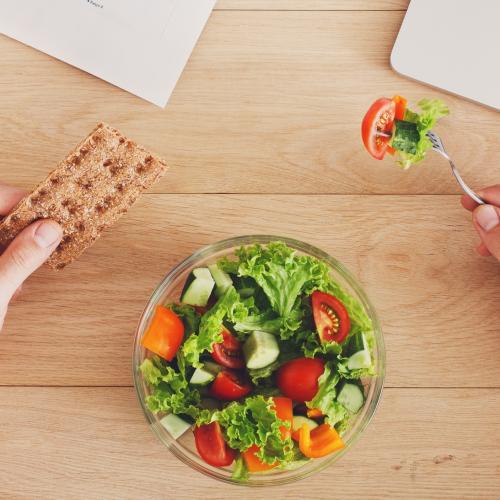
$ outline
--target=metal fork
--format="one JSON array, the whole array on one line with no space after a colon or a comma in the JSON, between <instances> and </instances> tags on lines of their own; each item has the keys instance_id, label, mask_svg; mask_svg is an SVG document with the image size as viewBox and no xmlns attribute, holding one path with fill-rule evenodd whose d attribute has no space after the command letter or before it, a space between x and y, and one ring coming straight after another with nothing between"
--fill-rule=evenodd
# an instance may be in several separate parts
<instances>
[{"instance_id":1,"label":"metal fork","mask_svg":"<svg viewBox=\"0 0 500 500\"><path fill-rule=\"evenodd\" d=\"M426 135L432 143L432 149L448 160L453 174L463 191L476 202L481 205L487 203L469 187L462 178L450 157L447 153L439 136L432 131L428 131Z\"/></svg>"}]
</instances>

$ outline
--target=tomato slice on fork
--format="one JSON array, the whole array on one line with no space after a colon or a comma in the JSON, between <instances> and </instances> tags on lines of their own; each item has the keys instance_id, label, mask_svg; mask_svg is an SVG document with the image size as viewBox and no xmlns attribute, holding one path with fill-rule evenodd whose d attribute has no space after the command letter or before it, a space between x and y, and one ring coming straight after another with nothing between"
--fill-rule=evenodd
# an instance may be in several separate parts
<instances>
[{"instance_id":1,"label":"tomato slice on fork","mask_svg":"<svg viewBox=\"0 0 500 500\"><path fill-rule=\"evenodd\" d=\"M396 111L396 105L393 100L386 98L380 98L373 103L366 114L363 120L361 129L362 133L362 138L366 149L375 159L382 160L388 149L388 143L393 127Z\"/></svg>"}]
</instances>

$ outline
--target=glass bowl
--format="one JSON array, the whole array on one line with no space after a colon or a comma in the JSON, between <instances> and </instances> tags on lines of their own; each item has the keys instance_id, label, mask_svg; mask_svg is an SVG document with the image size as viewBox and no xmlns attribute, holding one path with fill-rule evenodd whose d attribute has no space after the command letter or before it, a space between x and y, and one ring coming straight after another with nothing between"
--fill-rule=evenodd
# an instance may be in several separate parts
<instances>
[{"instance_id":1,"label":"glass bowl","mask_svg":"<svg viewBox=\"0 0 500 500\"><path fill-rule=\"evenodd\" d=\"M146 418L154 434L175 456L195 470L223 482L251 486L265 486L285 484L305 478L336 462L349 450L364 431L374 414L381 396L385 370L385 350L383 336L376 313L365 293L350 272L338 261L321 250L302 242L283 237L262 235L251 235L227 239L200 249L178 265L165 276L153 293L142 315L135 335L133 359L133 373L135 389ZM154 415L148 408L145 401L149 390L138 367L150 354L141 346L141 339L149 324L157 304L165 304L178 301L185 281L192 269L198 267L205 267L223 256L232 256L235 250L243 245L259 243L265 245L272 241L282 241L302 254L306 254L325 261L330 265L334 279L362 304L373 324L376 343L375 350L376 376L363 380L366 400L364 406L350 422L349 427L342 437L346 445L344 449L326 457L312 460L298 468L291 470L273 469L265 473L251 474L245 482L232 480L230 467L219 468L208 465L199 456L196 450L192 432L187 432L177 440L173 439L160 422L163 414Z\"/></svg>"}]
</instances>

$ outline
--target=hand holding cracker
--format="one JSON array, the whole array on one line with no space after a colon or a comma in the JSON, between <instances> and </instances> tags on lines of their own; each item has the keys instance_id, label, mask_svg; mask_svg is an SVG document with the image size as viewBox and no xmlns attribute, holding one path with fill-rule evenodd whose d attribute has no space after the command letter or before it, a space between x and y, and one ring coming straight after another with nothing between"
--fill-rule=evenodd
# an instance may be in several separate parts
<instances>
[{"instance_id":1,"label":"hand holding cracker","mask_svg":"<svg viewBox=\"0 0 500 500\"><path fill-rule=\"evenodd\" d=\"M119 219L136 200L143 191L151 186L165 173L167 166L165 162L108 125L100 123L32 192L23 198L9 215L0 222L0 244L5 245L11 241L28 225L39 219L53 219L63 227L63 237L57 249L48 261L48 265L55 269L62 269L78 257L100 237L101 233Z\"/></svg>"},{"instance_id":2,"label":"hand holding cracker","mask_svg":"<svg viewBox=\"0 0 500 500\"><path fill-rule=\"evenodd\" d=\"M5 216L0 222L0 245L6 250L0 257L0 330L9 303L24 280L45 261L54 269L62 269L78 257L100 237L101 233L119 219L136 200L141 193L152 185L165 173L167 166L165 162L108 125L100 123L30 194L11 187L0 185L0 217Z\"/></svg>"},{"instance_id":3,"label":"hand holding cracker","mask_svg":"<svg viewBox=\"0 0 500 500\"><path fill-rule=\"evenodd\" d=\"M62 228L55 222L48 220L38 220L21 231L0 257L0 329L1 329L7 309L9 303L26 278L46 261L58 245L62 237ZM0 184L0 217L8 214L26 194L25 191Z\"/></svg>"}]
</instances>

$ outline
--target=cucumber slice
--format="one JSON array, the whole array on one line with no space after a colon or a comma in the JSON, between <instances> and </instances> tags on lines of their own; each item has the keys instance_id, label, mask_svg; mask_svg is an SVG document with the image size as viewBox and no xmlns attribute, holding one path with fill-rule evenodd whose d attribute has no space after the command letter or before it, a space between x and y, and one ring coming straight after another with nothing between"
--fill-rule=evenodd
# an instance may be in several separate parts
<instances>
[{"instance_id":1,"label":"cucumber slice","mask_svg":"<svg viewBox=\"0 0 500 500\"><path fill-rule=\"evenodd\" d=\"M204 363L203 367L197 368L194 372L189 382L194 385L206 385L211 382L222 369L221 365L208 361Z\"/></svg>"},{"instance_id":2,"label":"cucumber slice","mask_svg":"<svg viewBox=\"0 0 500 500\"><path fill-rule=\"evenodd\" d=\"M188 279L181 296L181 302L189 305L202 307L206 306L215 284L211 274L208 268L197 268L192 271L192 275Z\"/></svg>"},{"instance_id":3,"label":"cucumber slice","mask_svg":"<svg viewBox=\"0 0 500 500\"><path fill-rule=\"evenodd\" d=\"M360 410L364 403L364 395L361 388L356 384L349 383L345 383L338 394L337 401L345 407L349 411L352 413L356 413Z\"/></svg>"},{"instance_id":4,"label":"cucumber slice","mask_svg":"<svg viewBox=\"0 0 500 500\"><path fill-rule=\"evenodd\" d=\"M370 350L364 333L361 333L357 339L354 339L354 345L358 350L348 358L347 365L348 370L362 369L367 369L372 366L372 362Z\"/></svg>"},{"instance_id":5,"label":"cucumber slice","mask_svg":"<svg viewBox=\"0 0 500 500\"><path fill-rule=\"evenodd\" d=\"M269 333L260 331L253 331L243 345L243 352L246 362L247 369L258 369L266 367L275 361L279 355L279 347L275 336Z\"/></svg>"},{"instance_id":6,"label":"cucumber slice","mask_svg":"<svg viewBox=\"0 0 500 500\"><path fill-rule=\"evenodd\" d=\"M233 285L232 280L228 273L220 269L216 263L208 266L209 272L210 270L211 275L215 282L216 288L216 295L219 297L223 295L229 287Z\"/></svg>"},{"instance_id":7,"label":"cucumber slice","mask_svg":"<svg viewBox=\"0 0 500 500\"><path fill-rule=\"evenodd\" d=\"M309 428L311 430L317 427L318 427L318 423L313 420L308 418L304 416L298 415L299 416L294 416L292 422L292 432L295 432L302 428L303 424L306 424Z\"/></svg>"},{"instance_id":8,"label":"cucumber slice","mask_svg":"<svg viewBox=\"0 0 500 500\"><path fill-rule=\"evenodd\" d=\"M173 439L178 439L182 435L189 429L191 428L191 424L185 421L181 418L174 414L169 414L160 420L161 425L169 432Z\"/></svg>"},{"instance_id":9,"label":"cucumber slice","mask_svg":"<svg viewBox=\"0 0 500 500\"><path fill-rule=\"evenodd\" d=\"M214 380L215 376L212 372L203 368L196 368L189 382L194 385L206 385Z\"/></svg>"},{"instance_id":10,"label":"cucumber slice","mask_svg":"<svg viewBox=\"0 0 500 500\"><path fill-rule=\"evenodd\" d=\"M417 146L421 138L419 132L415 123L402 120L395 120L395 128L391 144L394 149L408 153L415 154L417 150Z\"/></svg>"},{"instance_id":11,"label":"cucumber slice","mask_svg":"<svg viewBox=\"0 0 500 500\"><path fill-rule=\"evenodd\" d=\"M213 279L212 275L209 270L208 268L197 268L192 271L193 276L196 278L209 281Z\"/></svg>"}]
</instances>

